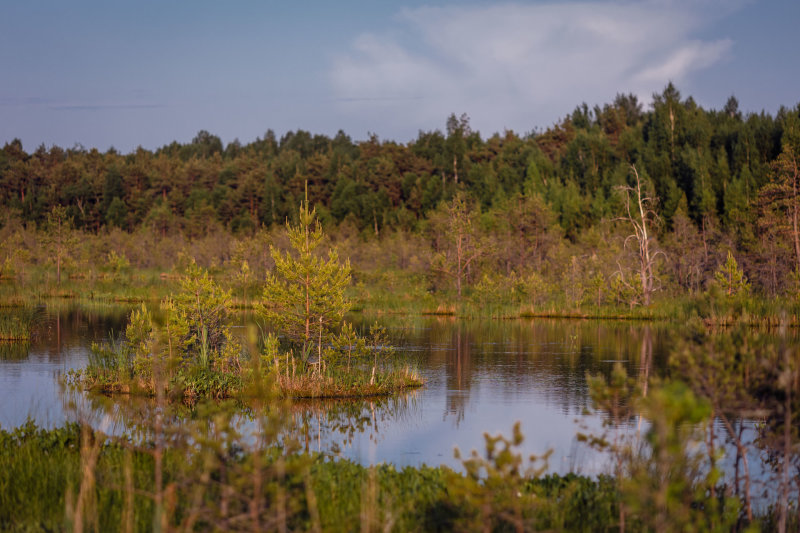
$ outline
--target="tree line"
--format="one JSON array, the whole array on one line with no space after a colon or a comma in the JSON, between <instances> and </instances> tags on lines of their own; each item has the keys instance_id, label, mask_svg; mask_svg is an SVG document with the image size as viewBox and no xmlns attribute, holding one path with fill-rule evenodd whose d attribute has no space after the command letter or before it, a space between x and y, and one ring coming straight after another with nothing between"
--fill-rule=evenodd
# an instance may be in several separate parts
<instances>
[{"instance_id":1,"label":"tree line","mask_svg":"<svg viewBox=\"0 0 800 533\"><path fill-rule=\"evenodd\" d=\"M634 187L649 202L653 260L651 284L657 277L684 291L702 290L731 251L757 289L770 296L790 290L800 273L800 206L797 155L800 150L800 105L775 113L742 113L734 96L719 110L707 110L669 84L646 111L635 96L620 94L611 103L591 108L584 103L548 129L522 135L509 130L485 138L472 129L467 115L450 115L443 130L420 131L417 138L405 144L372 137L357 143L340 130L333 138L300 130L278 137L271 131L247 145L234 140L225 147L219 137L201 130L189 144L173 143L153 151L140 148L131 153L41 146L28 154L17 139L0 149L0 202L5 208L4 226L12 219L29 226L45 226L58 205L75 228L98 234L117 228L129 233L147 231L156 235L200 239L214 231L245 237L295 219L304 191L326 228L347 227L366 241L399 231L422 238L432 248L426 266L455 278L460 291L462 279L477 285L486 269L511 275L526 270L570 272L584 279L593 275L618 280L617 292L642 284L619 257L628 247L630 192ZM615 257L602 257L612 237L619 237ZM452 252L448 244L463 237L465 248ZM604 267L586 267L599 256Z\"/></svg>"}]
</instances>

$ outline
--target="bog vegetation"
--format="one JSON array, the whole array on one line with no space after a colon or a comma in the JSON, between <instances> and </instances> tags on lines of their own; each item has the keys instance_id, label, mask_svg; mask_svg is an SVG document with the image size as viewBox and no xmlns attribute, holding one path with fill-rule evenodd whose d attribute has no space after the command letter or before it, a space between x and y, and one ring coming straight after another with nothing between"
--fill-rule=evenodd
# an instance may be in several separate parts
<instances>
[{"instance_id":1,"label":"bog vegetation","mask_svg":"<svg viewBox=\"0 0 800 533\"><path fill-rule=\"evenodd\" d=\"M664 531L797 530L800 486L800 350L784 329L798 324L800 286L800 107L743 116L732 96L721 110L705 110L669 84L646 111L631 94L590 110L585 103L548 130L522 135L509 131L483 138L464 115L447 119L445 131L422 132L407 144L371 138L357 143L341 132L332 138L300 131L224 146L218 137L201 130L192 142L127 153L42 146L28 154L17 140L0 149L0 345L29 342L38 304L58 298L139 302L122 334L92 349L88 367L67 377L71 383L103 393L152 396L149 408L131 412L136 434L113 437L77 424L45 431L31 424L0 434L0 530L353 530L494 530ZM385 395L422 384L420 377L390 345L379 325L361 332L344 318L364 308L384 312L500 316L583 316L685 320L685 337L671 356L669 375L632 380L620 366L607 376L587 376L593 409L606 420L601 431L584 431L579 438L611 457L611 476L545 475L548 453L526 459L516 450L524 437L517 426L509 437L486 435L486 452L463 458L461 473L443 467L396 470L390 466L365 467L302 451L300 430L287 422L284 402L299 398ZM772 497L760 506L753 491L752 457L764 456ZM232 309L251 310L260 326L234 331ZM765 336L751 325L775 326L778 335Z\"/></svg>"},{"instance_id":2,"label":"bog vegetation","mask_svg":"<svg viewBox=\"0 0 800 533\"><path fill-rule=\"evenodd\" d=\"M300 208L299 224L287 228L293 253L272 252L276 265L275 274L268 277L256 311L264 321L259 324L259 336L251 329L248 347L231 330L231 294L219 286L204 269L192 261L178 281L178 292L159 303L160 325L145 305L131 312L124 336L101 345L93 344L88 368L67 375L71 384L108 393L141 393L153 395L160 391L191 402L199 397L225 398L244 395L251 384L267 379L276 379L282 395L294 398L367 396L385 394L422 385L422 380L407 362L396 356L379 326L374 325L366 335L360 334L343 318L350 305L343 293L350 280L349 263L340 264L335 250L330 250L326 261L315 254L323 239L322 229L308 205L304 202Z\"/></svg>"}]
</instances>

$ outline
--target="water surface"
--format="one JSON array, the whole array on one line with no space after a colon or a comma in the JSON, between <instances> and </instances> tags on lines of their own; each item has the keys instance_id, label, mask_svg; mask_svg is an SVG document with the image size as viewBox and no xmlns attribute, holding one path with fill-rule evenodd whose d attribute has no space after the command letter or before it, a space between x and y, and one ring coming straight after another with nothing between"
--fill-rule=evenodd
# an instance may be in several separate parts
<instances>
[{"instance_id":1,"label":"water surface","mask_svg":"<svg viewBox=\"0 0 800 533\"><path fill-rule=\"evenodd\" d=\"M615 361L621 362L631 375L645 376L662 371L674 332L668 326L638 322L610 322L583 320L461 320L448 317L410 318L380 317L399 353L412 358L427 382L424 388L394 397L357 401L298 401L291 410L295 421L306 428L302 444L310 450L332 452L367 465L387 461L399 466L427 464L458 466L452 452L456 446L464 453L484 449L484 432L510 435L513 424L519 420L525 437L522 452L538 455L552 449L551 470L596 473L605 465L595 454L576 443L575 434L583 427L599 429L601 418L584 414L589 405L586 373L609 373ZM87 401L85 393L64 393L58 380L67 370L87 365L89 346L123 330L128 308L99 306L95 308L69 307L46 313L38 326L38 334L28 346L9 349L0 359L0 426L15 427L31 417L40 425L51 427L76 418L87 418L106 431L125 431L125 418L99 406L110 402ZM364 325L372 321L356 316L354 320Z\"/></svg>"}]
</instances>

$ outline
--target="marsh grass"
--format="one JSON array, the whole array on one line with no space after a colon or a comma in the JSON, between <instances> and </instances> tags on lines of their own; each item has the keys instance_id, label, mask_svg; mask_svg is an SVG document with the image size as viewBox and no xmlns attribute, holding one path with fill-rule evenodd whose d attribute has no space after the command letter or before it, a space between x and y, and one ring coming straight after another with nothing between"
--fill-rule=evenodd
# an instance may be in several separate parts
<instances>
[{"instance_id":1,"label":"marsh grass","mask_svg":"<svg viewBox=\"0 0 800 533\"><path fill-rule=\"evenodd\" d=\"M505 504L479 505L491 500L491 486L443 467L396 468L391 465L365 467L346 460L331 460L322 455L298 453L297 446L285 441L278 448L268 414L258 418L265 434L255 442L246 438L231 424L230 414L218 406L202 412L195 421L150 417L148 439L140 444L128 437L111 437L76 423L45 431L30 422L12 431L0 430L0 466L7 475L0 477L0 528L7 531L69 530L76 531L226 530L317 531L387 530L412 531L472 530L473 520L481 516L493 523L504 524ZM523 479L507 480L540 503L525 512L531 525L583 532L598 524L607 524L608 513L614 509L615 495L611 484L574 476Z\"/></svg>"},{"instance_id":2,"label":"marsh grass","mask_svg":"<svg viewBox=\"0 0 800 533\"><path fill-rule=\"evenodd\" d=\"M351 369L329 368L322 372L297 372L297 364L294 373L291 368L287 368L287 372L274 376L281 396L294 399L315 398L353 398L388 395L405 390L422 387L424 382L419 373L407 364L399 364L392 367L374 371L368 368Z\"/></svg>"},{"instance_id":3,"label":"marsh grass","mask_svg":"<svg viewBox=\"0 0 800 533\"><path fill-rule=\"evenodd\" d=\"M0 341L0 360L5 361L21 360L26 359L29 353L30 343L27 341Z\"/></svg>"},{"instance_id":4,"label":"marsh grass","mask_svg":"<svg viewBox=\"0 0 800 533\"><path fill-rule=\"evenodd\" d=\"M43 309L38 307L24 306L0 309L0 341L30 341L33 335L33 330L36 324L41 318L43 314Z\"/></svg>"},{"instance_id":5,"label":"marsh grass","mask_svg":"<svg viewBox=\"0 0 800 533\"><path fill-rule=\"evenodd\" d=\"M325 455L301 452L297 441L279 440L275 431L283 425L276 412L262 409L253 411L261 436L255 440L242 433L232 421L231 412L223 404L198 406L192 418L176 418L168 408L161 417L158 410L141 413L145 438L113 437L76 423L45 431L30 422L13 430L0 430L0 529L6 531L220 531L455 531L618 531L617 516L624 498L614 477L546 474L525 467L514 447L503 447L501 437L488 437L486 457L474 453L464 460L466 472L431 466L397 468L392 465L363 466L348 460L333 460ZM775 530L775 509L764 509L749 525L751 529ZM649 530L651 516L632 513L626 523L626 531ZM788 523L796 525L796 512ZM704 514L690 503L694 513Z\"/></svg>"},{"instance_id":6,"label":"marsh grass","mask_svg":"<svg viewBox=\"0 0 800 533\"><path fill-rule=\"evenodd\" d=\"M607 299L599 306L589 301L567 302L564 295L554 294L534 300L515 297L511 287L501 287L492 298L483 298L480 292L467 290L461 300L446 290L432 292L424 277L391 272L358 274L359 282L348 289L347 294L351 301L350 311L368 314L416 316L427 315L455 316L467 318L599 318L613 320L665 320L681 322L696 315L711 325L724 326L736 324L771 327L784 323L792 327L800 327L800 303L792 296L773 298L744 293L730 297L712 289L699 293L658 294L650 306L615 305ZM0 308L29 307L46 304L48 308L75 304L158 303L178 290L180 276L153 269L132 270L122 278L101 276L65 280L60 287L53 285L44 274L31 273L26 283L0 283ZM231 308L247 310L256 308L257 284L241 289L231 301ZM235 287L235 281L220 274L220 282Z\"/></svg>"}]
</instances>

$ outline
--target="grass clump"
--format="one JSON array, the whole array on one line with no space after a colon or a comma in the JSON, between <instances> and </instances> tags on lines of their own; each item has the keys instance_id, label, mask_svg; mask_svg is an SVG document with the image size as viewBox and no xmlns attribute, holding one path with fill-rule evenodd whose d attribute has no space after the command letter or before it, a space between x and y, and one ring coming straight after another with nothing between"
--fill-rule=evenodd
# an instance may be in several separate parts
<instances>
[{"instance_id":1,"label":"grass clump","mask_svg":"<svg viewBox=\"0 0 800 533\"><path fill-rule=\"evenodd\" d=\"M34 326L39 315L38 309L30 306L17 307L7 308L0 310L0 341L30 341L32 336Z\"/></svg>"},{"instance_id":2,"label":"grass clump","mask_svg":"<svg viewBox=\"0 0 800 533\"><path fill-rule=\"evenodd\" d=\"M84 370L70 374L69 380L84 387L106 393L129 393L138 392L155 395L157 386L165 387L170 395L188 399L200 397L225 398L235 394L241 389L246 355L230 328L230 293L221 289L203 269L192 262L181 280L180 290L174 297L163 300L160 306L163 321L159 324L145 305L131 312L124 336L105 343L92 345L89 363Z\"/></svg>"}]
</instances>

